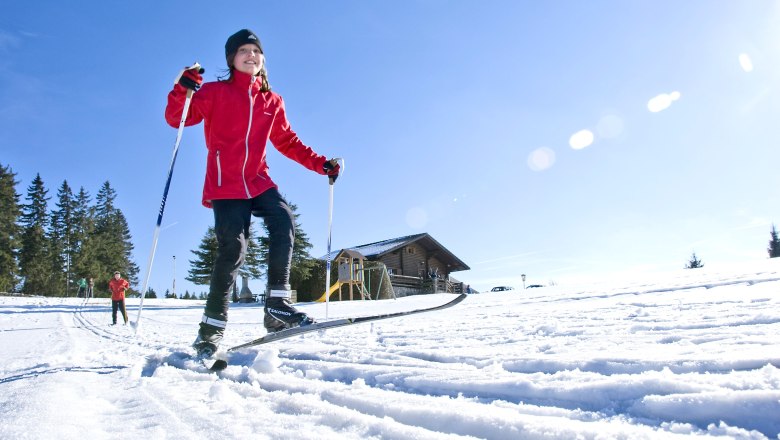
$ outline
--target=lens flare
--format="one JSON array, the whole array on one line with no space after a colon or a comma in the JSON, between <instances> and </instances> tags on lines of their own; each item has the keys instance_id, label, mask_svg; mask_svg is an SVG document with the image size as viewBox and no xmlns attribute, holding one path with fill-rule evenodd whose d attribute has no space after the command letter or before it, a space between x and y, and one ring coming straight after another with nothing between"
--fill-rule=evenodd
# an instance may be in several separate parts
<instances>
[{"instance_id":1,"label":"lens flare","mask_svg":"<svg viewBox=\"0 0 780 440\"><path fill-rule=\"evenodd\" d=\"M589 130L585 129L577 132L570 137L569 142L570 147L576 150L583 149L593 144L594 138L594 134Z\"/></svg>"},{"instance_id":2,"label":"lens flare","mask_svg":"<svg viewBox=\"0 0 780 440\"><path fill-rule=\"evenodd\" d=\"M751 59L749 55L745 53L743 53L739 55L739 63L743 70L748 73L753 71L753 64Z\"/></svg>"},{"instance_id":3,"label":"lens flare","mask_svg":"<svg viewBox=\"0 0 780 440\"><path fill-rule=\"evenodd\" d=\"M613 115L606 115L600 119L595 130L601 138L610 139L619 137L623 131L623 120L619 116Z\"/></svg>"},{"instance_id":4,"label":"lens flare","mask_svg":"<svg viewBox=\"0 0 780 440\"><path fill-rule=\"evenodd\" d=\"M534 171L543 171L551 167L555 162L555 154L553 150L547 147L540 147L530 153L527 160L528 167Z\"/></svg>"},{"instance_id":5,"label":"lens flare","mask_svg":"<svg viewBox=\"0 0 780 440\"><path fill-rule=\"evenodd\" d=\"M677 101L681 96L680 92L676 91L666 94L667 93L660 94L650 99L647 104L647 107L650 112L656 113L662 111L666 109L671 105L673 101Z\"/></svg>"}]
</instances>

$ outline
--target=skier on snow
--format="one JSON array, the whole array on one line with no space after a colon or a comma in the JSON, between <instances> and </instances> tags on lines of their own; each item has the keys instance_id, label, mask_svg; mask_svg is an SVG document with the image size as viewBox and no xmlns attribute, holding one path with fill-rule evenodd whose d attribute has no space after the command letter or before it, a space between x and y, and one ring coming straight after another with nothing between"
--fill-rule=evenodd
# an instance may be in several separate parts
<instances>
[{"instance_id":1,"label":"skier on snow","mask_svg":"<svg viewBox=\"0 0 780 440\"><path fill-rule=\"evenodd\" d=\"M289 282L294 236L294 216L268 173L269 167L266 161L266 145L268 140L284 155L311 170L335 179L339 172L338 162L316 153L302 142L290 127L282 98L271 90L268 82L264 54L259 38L250 30L242 29L229 37L225 45L225 54L229 72L226 78L203 84L200 68L188 68L181 73L168 97L165 115L167 123L175 128L179 126L188 89L194 92L186 119L186 127L204 122L205 140L208 151L202 204L213 209L218 247L205 308L194 347L200 356L209 356L216 351L227 323L230 292L245 257L252 215L263 218L269 232L268 297L264 311L264 325L269 332L314 323L312 318L294 308L290 303L291 289Z\"/></svg>"},{"instance_id":2,"label":"skier on snow","mask_svg":"<svg viewBox=\"0 0 780 440\"><path fill-rule=\"evenodd\" d=\"M112 325L116 325L117 321L117 311L121 312L125 325L128 323L128 319L125 302L125 292L129 287L129 282L121 277L120 271L115 271L113 277L109 282L108 287L111 292L112 306Z\"/></svg>"}]
</instances>

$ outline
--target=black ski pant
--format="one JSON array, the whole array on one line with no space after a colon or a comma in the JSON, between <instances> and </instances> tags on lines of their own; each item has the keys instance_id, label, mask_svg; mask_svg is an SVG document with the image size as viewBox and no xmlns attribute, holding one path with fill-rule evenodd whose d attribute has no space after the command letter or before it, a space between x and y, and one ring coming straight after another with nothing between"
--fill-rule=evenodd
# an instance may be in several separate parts
<instances>
[{"instance_id":1,"label":"black ski pant","mask_svg":"<svg viewBox=\"0 0 780 440\"><path fill-rule=\"evenodd\" d=\"M125 324L127 324L128 320L125 304L125 299L119 300L112 300L112 316L113 324L117 324L117 311L119 310L121 313Z\"/></svg>"},{"instance_id":2,"label":"black ski pant","mask_svg":"<svg viewBox=\"0 0 780 440\"><path fill-rule=\"evenodd\" d=\"M239 269L244 262L246 253L252 215L263 218L269 234L269 242L267 268L268 285L276 289L290 290L289 281L294 238L294 218L291 210L276 188L272 188L252 199L229 199L212 201L215 223L215 230L218 246L205 309L206 316L226 322L231 293L238 274Z\"/></svg>"}]
</instances>

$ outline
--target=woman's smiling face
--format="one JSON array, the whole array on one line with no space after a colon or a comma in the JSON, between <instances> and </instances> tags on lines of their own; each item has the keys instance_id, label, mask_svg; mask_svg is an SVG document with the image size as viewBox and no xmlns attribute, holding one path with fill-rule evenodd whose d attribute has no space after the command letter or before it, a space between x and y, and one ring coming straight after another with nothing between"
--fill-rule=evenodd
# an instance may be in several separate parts
<instances>
[{"instance_id":1,"label":"woman's smiling face","mask_svg":"<svg viewBox=\"0 0 780 440\"><path fill-rule=\"evenodd\" d=\"M236 70L255 76L259 74L263 66L264 61L264 57L260 49L255 45L250 43L240 46L238 49L233 60L233 64Z\"/></svg>"}]
</instances>

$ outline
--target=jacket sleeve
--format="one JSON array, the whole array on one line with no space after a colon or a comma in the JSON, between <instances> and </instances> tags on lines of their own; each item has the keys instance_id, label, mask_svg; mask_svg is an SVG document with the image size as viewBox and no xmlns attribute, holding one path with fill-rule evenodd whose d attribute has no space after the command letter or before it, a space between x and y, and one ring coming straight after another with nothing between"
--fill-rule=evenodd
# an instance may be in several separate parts
<instances>
[{"instance_id":1,"label":"jacket sleeve","mask_svg":"<svg viewBox=\"0 0 780 440\"><path fill-rule=\"evenodd\" d=\"M178 128L180 124L184 105L188 89L179 84L175 84L173 89L169 93L167 99L167 105L165 111L165 118L167 123L174 128ZM185 123L185 126L191 126L200 123L204 118L204 109L208 91L205 95L202 87L199 91L193 94Z\"/></svg>"},{"instance_id":2,"label":"jacket sleeve","mask_svg":"<svg viewBox=\"0 0 780 440\"><path fill-rule=\"evenodd\" d=\"M283 100L279 96L280 104L279 109L274 119L269 138L274 147L284 155L311 170L324 175L323 165L327 158L314 152L310 147L306 146L292 129L286 116L286 112Z\"/></svg>"}]
</instances>

